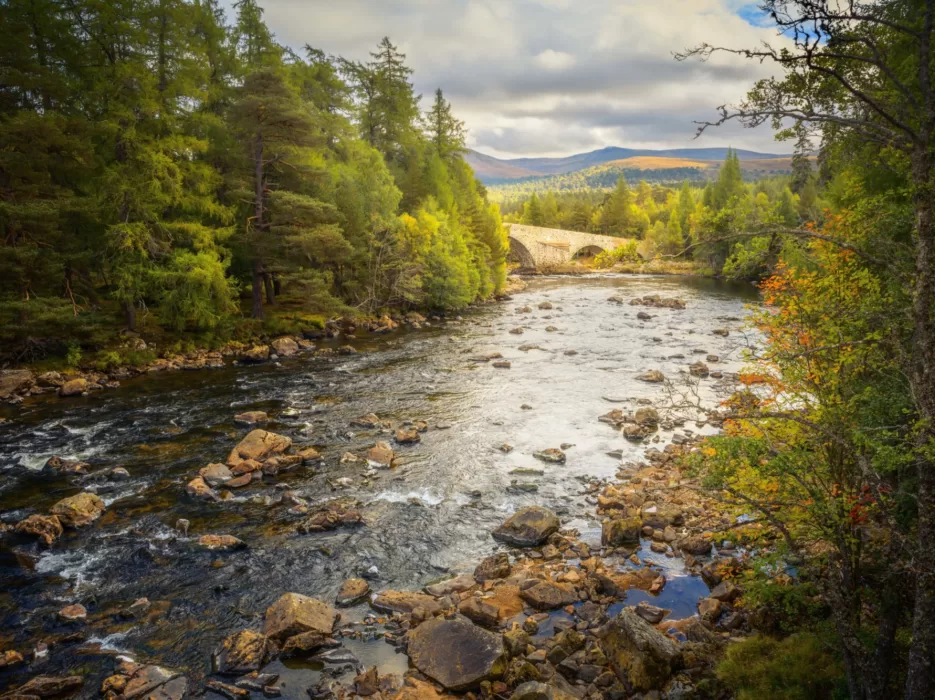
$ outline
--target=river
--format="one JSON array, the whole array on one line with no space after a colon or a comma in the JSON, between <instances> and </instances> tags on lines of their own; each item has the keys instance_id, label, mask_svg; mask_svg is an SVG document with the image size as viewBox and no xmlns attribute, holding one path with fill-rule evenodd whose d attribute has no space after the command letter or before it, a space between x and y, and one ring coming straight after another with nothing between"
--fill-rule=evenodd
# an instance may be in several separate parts
<instances>
[{"instance_id":1,"label":"river","mask_svg":"<svg viewBox=\"0 0 935 700\"><path fill-rule=\"evenodd\" d=\"M122 388L75 399L35 398L18 407L0 409L0 510L2 522L12 523L81 490L69 481L37 473L51 454L82 459L97 467L124 466L132 476L124 482L87 485L107 502L106 514L90 527L67 532L51 550L9 536L0 542L0 647L30 651L39 640L58 641L43 665L0 676L0 687L33 674L81 670L98 680L85 685L84 695L96 696L107 652L120 651L188 671L194 679L210 671L210 653L229 632L258 624L264 609L284 592L295 591L331 600L344 579L366 574L374 588L414 589L453 572L467 571L499 547L488 533L512 512L523 505L544 504L598 543L600 530L586 486L589 481L612 478L622 462L639 460L648 445L633 444L597 418L612 408L635 409L638 398L660 400L661 386L637 381L637 374L657 368L673 379L685 374L689 363L713 353L722 359L710 369L732 374L742 366L744 306L757 298L752 287L694 278L596 275L536 278L511 301L483 306L421 330L333 341L335 346L351 342L359 355L299 358L274 364L166 374L127 381ZM249 428L234 425L232 415L245 410L266 410L273 420L264 427L321 450L325 461L240 490L232 501L208 505L185 496L185 484L207 463L221 461ZM352 418L371 412L395 422L418 418L430 424L419 445L396 447L402 465L375 473L364 463L340 463L344 452L363 453L380 434L350 427ZM287 508L276 505L285 484L313 502L341 496L360 500L366 525L319 534L298 534ZM612 293L626 299L651 294L682 297L688 305L683 312L608 303ZM245 550L221 553L198 550L192 542L202 533L233 534L249 544ZM671 584L668 603L692 610L699 594L692 578ZM78 629L57 623L54 612L75 601L88 608L88 623ZM282 667L286 697L314 678L316 667ZM400 665L381 641L356 645L361 660ZM153 613L142 621L124 620L114 613L142 596L153 602ZM542 464L531 453L569 443L565 465ZM512 367L502 370L472 357L499 351ZM180 517L192 522L187 538L173 528ZM349 612L360 620L368 611L365 604ZM730 328L728 338L712 334L715 328ZM646 322L636 319L642 309L654 316ZM514 448L508 454L496 448L505 442ZM528 467L544 473L513 473ZM528 304L532 313L515 312Z\"/></svg>"}]
</instances>

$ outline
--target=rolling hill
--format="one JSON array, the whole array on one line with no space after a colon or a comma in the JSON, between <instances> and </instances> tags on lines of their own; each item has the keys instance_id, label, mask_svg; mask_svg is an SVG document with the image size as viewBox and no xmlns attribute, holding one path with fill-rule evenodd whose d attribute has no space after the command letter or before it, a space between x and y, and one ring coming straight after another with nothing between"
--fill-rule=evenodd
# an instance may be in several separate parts
<instances>
[{"instance_id":1,"label":"rolling hill","mask_svg":"<svg viewBox=\"0 0 935 700\"><path fill-rule=\"evenodd\" d=\"M599 150L558 158L534 158L500 159L474 151L468 151L465 158L481 181L490 184L503 183L522 179L569 173L608 163L637 158L666 159L678 162L687 160L695 162L702 161L721 162L725 157L728 149L724 147L671 149L667 150L635 149L608 147ZM741 150L736 150L741 161L767 161L789 157L780 155ZM687 166L676 164L671 168L681 168ZM641 168L659 170L659 167Z\"/></svg>"}]
</instances>

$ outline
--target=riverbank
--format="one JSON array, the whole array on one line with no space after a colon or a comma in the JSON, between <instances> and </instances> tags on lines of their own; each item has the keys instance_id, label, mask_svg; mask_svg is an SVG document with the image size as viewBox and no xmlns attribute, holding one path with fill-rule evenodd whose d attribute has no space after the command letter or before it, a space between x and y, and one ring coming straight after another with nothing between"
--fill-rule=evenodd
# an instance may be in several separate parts
<instances>
[{"instance_id":1,"label":"riverbank","mask_svg":"<svg viewBox=\"0 0 935 700\"><path fill-rule=\"evenodd\" d=\"M108 690L160 679L167 695L179 687L235 693L236 682L298 699L328 683L367 692L373 666L385 698L404 677L432 684L409 635L446 610L474 617L468 635L504 645L514 622L536 629L521 660L560 691L563 677L576 693L620 694L622 682L604 652L590 615L596 605L615 620L621 607L647 602L663 610L663 624L693 616L710 589L686 567L681 540L709 529L695 512L714 513L714 507L691 499L692 486L669 457L717 428L707 416L665 411L668 383L650 382L660 374L677 385L701 356L711 368L698 387L707 398L735 378L745 290L709 280L595 275L581 278L537 278L509 304L490 304L431 325L326 342L356 346L357 354L302 354L249 367L231 363L210 372L171 372L139 377L116 391L60 400L40 396L23 403L1 429L3 482L0 491L2 582L9 595L0 599L0 619L8 631L0 647L24 658L0 673L0 683L16 688L37 675L82 678L81 697L96 697L109 677ZM315 599L343 615L336 625L285 646L292 636L268 626L287 592ZM513 515L533 506L547 508L558 520L557 529L536 545L521 547L490 537ZM210 659L227 641L250 641L263 650L262 680L213 671ZM570 661L541 660L570 621L586 639ZM682 524L643 530L643 519L669 510L669 491L683 502ZM509 564L502 576L463 588L481 558ZM491 692L516 689L515 656L489 677ZM336 605L360 587L359 578L373 591L349 608ZM588 679L595 666L619 679L606 687ZM542 609L539 594L558 597L558 606ZM116 654L138 660L142 668L112 660ZM432 587L454 576L459 590ZM607 543L602 542L605 517L624 524L609 526ZM639 519L638 545L626 520ZM430 693L466 692L441 684ZM719 560L739 551L718 546ZM711 528L709 541L724 539Z\"/></svg>"}]
</instances>

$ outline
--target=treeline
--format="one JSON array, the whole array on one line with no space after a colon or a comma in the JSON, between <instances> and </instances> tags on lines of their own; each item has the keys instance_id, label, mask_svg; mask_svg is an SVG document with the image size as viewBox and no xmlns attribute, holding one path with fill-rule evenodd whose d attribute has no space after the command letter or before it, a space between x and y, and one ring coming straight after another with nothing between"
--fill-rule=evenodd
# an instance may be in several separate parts
<instances>
[{"instance_id":1,"label":"treeline","mask_svg":"<svg viewBox=\"0 0 935 700\"><path fill-rule=\"evenodd\" d=\"M307 46L299 53L276 43L255 0L237 1L233 21L228 22L218 0L10 0L4 3L0 36L0 341L10 359L32 359L62 351L69 342L96 344L121 323L129 329L191 331L224 336L245 325L242 318L269 319L269 310L345 311L352 306L371 312L386 306L456 309L494 292L504 281L507 245L498 210L461 157L465 131L439 89L429 113L423 114L403 54L385 38L366 62L348 61Z\"/></svg>"},{"instance_id":2,"label":"treeline","mask_svg":"<svg viewBox=\"0 0 935 700\"><path fill-rule=\"evenodd\" d=\"M612 192L586 191L570 193L547 192L505 202L501 205L506 221L638 239L643 257L670 256L697 260L718 274L747 279L758 279L771 270L779 257L779 239L767 235L741 240L730 240L733 232L756 230L765 226L794 227L821 220L822 205L819 198L817 177L806 154L795 160L796 169L791 177L776 177L745 184L737 154L730 151L716 179L700 187L686 180L677 188L640 181L634 190L621 175Z\"/></svg>"}]
</instances>

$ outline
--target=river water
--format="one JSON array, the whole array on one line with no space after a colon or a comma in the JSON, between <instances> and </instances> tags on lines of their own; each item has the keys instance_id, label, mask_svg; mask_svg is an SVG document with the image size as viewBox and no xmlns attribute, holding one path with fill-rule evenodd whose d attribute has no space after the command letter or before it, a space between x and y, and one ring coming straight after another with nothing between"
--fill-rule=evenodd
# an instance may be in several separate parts
<instances>
[{"instance_id":1,"label":"river water","mask_svg":"<svg viewBox=\"0 0 935 700\"><path fill-rule=\"evenodd\" d=\"M375 590L416 588L454 572L470 571L481 558L499 549L488 533L519 506L546 505L589 537L599 540L599 527L585 487L588 480L612 478L622 462L638 460L649 445L632 444L597 417L615 407L633 409L640 398L661 400L661 386L637 381L637 374L657 368L676 381L693 361L715 353L722 361L710 367L730 374L742 366L744 304L757 300L752 287L690 278L597 275L536 278L511 301L482 307L423 329L347 340L360 351L356 356L302 357L277 364L166 374L127 381L122 388L68 401L46 396L0 412L8 420L0 426L0 520L12 523L81 490L74 483L36 472L52 454L82 459L97 467L125 466L132 478L97 489L109 507L93 526L67 532L51 550L11 537L0 541L0 647L29 652L39 640L55 643L46 663L0 676L0 688L36 673L83 672L98 680L110 670L105 654L118 651L186 670L194 679L210 671L210 653L228 633L260 623L264 609L284 592L295 591L331 600L344 579L367 574ZM206 505L186 497L184 485L207 463L221 461L250 428L235 426L231 416L245 410L266 410L273 421L263 427L319 449L325 461L237 491L234 501ZM431 426L418 445L396 448L402 465L369 476L366 463L339 463L344 451L362 453L384 434L350 427L352 418L371 412L395 422L420 418ZM318 534L297 534L295 517L275 503L286 484L313 502L346 496L360 501L366 525ZM653 309L607 302L612 293L627 300L650 293L683 298L687 310ZM218 553L199 550L193 540L205 533L236 535L249 545L242 551ZM667 605L692 610L699 593L694 578L670 583ZM55 611L74 601L86 605L89 623L70 628L55 621ZM153 613L142 621L125 621L114 613L142 596L153 602ZM565 465L539 463L532 452L569 443ZM317 672L300 665L281 669L293 692ZM386 644L375 642L353 649L364 662L375 659L386 666ZM471 358L498 351L512 367L499 369ZM172 527L179 517L192 521L188 538ZM542 470L543 475L511 473L524 467ZM365 605L348 613L359 620L368 612ZM730 328L728 338L711 334L715 328ZM641 309L654 315L648 322L636 319ZM84 694L95 697L97 685L88 683ZM514 446L508 455L496 448L504 442ZM551 301L552 310L538 310L541 301ZM673 434L662 430L660 448ZM272 506L254 497L271 496ZM621 449L622 460L606 453ZM515 312L528 304L532 313Z\"/></svg>"}]
</instances>

